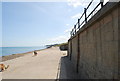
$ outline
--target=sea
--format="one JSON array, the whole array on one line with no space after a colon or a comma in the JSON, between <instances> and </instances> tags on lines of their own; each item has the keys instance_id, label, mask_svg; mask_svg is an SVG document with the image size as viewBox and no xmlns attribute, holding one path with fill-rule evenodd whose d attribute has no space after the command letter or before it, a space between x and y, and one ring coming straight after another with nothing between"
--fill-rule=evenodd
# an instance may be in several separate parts
<instances>
[{"instance_id":1,"label":"sea","mask_svg":"<svg viewBox=\"0 0 120 81\"><path fill-rule=\"evenodd\" d=\"M24 53L32 51L37 50L45 49L47 47L45 46L41 46L37 47L0 47L0 58L2 56L6 56L14 54Z\"/></svg>"}]
</instances>

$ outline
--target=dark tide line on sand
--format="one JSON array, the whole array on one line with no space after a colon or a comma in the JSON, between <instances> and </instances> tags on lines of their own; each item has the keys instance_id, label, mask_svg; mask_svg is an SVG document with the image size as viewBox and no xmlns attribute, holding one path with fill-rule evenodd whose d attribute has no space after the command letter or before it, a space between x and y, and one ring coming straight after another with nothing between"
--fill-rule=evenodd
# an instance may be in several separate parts
<instances>
[{"instance_id":1,"label":"dark tide line on sand","mask_svg":"<svg viewBox=\"0 0 120 81\"><path fill-rule=\"evenodd\" d=\"M20 57L21 57L28 54L31 54L35 51L31 51L23 53L14 54L6 56L4 56L0 57L0 62L1 62L13 59ZM41 51L47 49L46 47L45 49L35 50L36 51Z\"/></svg>"}]
</instances>

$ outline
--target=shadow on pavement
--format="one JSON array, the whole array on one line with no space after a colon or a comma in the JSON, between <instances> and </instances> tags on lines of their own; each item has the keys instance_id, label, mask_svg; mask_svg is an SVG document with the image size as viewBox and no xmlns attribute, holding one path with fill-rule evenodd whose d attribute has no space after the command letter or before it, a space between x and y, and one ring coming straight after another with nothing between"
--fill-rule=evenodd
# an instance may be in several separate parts
<instances>
[{"instance_id":1,"label":"shadow on pavement","mask_svg":"<svg viewBox=\"0 0 120 81\"><path fill-rule=\"evenodd\" d=\"M79 76L76 72L71 62L67 56L63 56L65 57L61 57L61 59L59 65L57 79L61 80L59 79L79 79Z\"/></svg>"}]
</instances>

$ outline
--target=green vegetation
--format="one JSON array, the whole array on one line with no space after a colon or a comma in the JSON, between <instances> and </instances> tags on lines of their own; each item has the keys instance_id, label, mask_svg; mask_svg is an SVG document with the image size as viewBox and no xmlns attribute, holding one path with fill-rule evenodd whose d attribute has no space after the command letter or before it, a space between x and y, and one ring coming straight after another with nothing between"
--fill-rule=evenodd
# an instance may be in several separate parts
<instances>
[{"instance_id":1,"label":"green vegetation","mask_svg":"<svg viewBox=\"0 0 120 81\"><path fill-rule=\"evenodd\" d=\"M62 44L58 44L46 45L47 48L49 48L53 46L56 47L58 47L69 44L67 43L60 43Z\"/></svg>"},{"instance_id":2,"label":"green vegetation","mask_svg":"<svg viewBox=\"0 0 120 81\"><path fill-rule=\"evenodd\" d=\"M58 47L69 44L67 43L63 43L59 44L53 46L58 46Z\"/></svg>"}]
</instances>

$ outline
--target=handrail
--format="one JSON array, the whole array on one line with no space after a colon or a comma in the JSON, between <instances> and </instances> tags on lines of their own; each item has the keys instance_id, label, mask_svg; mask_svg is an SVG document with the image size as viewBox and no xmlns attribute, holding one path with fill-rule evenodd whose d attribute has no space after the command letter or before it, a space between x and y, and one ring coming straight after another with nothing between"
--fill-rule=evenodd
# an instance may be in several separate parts
<instances>
[{"instance_id":1,"label":"handrail","mask_svg":"<svg viewBox=\"0 0 120 81\"><path fill-rule=\"evenodd\" d=\"M103 4L104 0L100 0L100 1L90 14L89 13L87 17L87 13L86 15L87 11L93 2L95 0L90 0L92 1L88 4L87 8L84 8L84 11L80 18L79 17L78 21L74 26L74 27L70 33L71 35L71 37L75 35L77 33L77 29L80 30L82 26L82 24L83 26L85 22L85 25L88 21L88 19L99 6L101 5L101 9L104 5ZM81 24L80 22L84 15L85 17L85 18L82 22ZM76 29L77 24L78 26Z\"/></svg>"},{"instance_id":2,"label":"handrail","mask_svg":"<svg viewBox=\"0 0 120 81\"><path fill-rule=\"evenodd\" d=\"M93 10L88 16L87 18L89 18L91 15L98 7L101 3L99 3Z\"/></svg>"},{"instance_id":3,"label":"handrail","mask_svg":"<svg viewBox=\"0 0 120 81\"><path fill-rule=\"evenodd\" d=\"M88 9L92 3L94 1L92 0L91 1L86 9Z\"/></svg>"}]
</instances>

